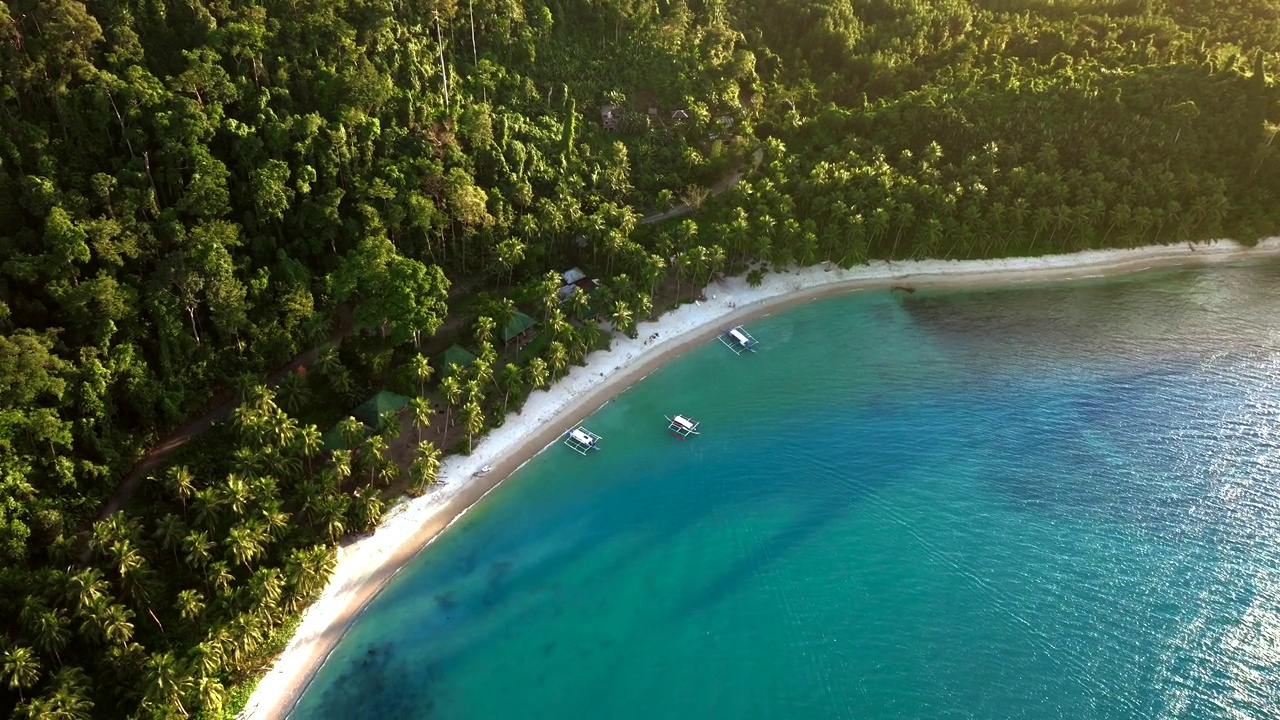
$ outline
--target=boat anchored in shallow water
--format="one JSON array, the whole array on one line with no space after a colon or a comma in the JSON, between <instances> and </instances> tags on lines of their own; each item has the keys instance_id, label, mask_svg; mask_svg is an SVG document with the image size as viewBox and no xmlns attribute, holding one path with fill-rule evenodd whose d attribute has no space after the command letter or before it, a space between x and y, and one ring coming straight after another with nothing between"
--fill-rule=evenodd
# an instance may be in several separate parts
<instances>
[{"instance_id":1,"label":"boat anchored in shallow water","mask_svg":"<svg viewBox=\"0 0 1280 720\"><path fill-rule=\"evenodd\" d=\"M600 450L599 446L600 436L587 430L583 426L579 425L565 432L564 439L564 444L582 455L586 455L588 450Z\"/></svg>"},{"instance_id":2,"label":"boat anchored in shallow water","mask_svg":"<svg viewBox=\"0 0 1280 720\"><path fill-rule=\"evenodd\" d=\"M746 331L742 325L730 329L718 337L722 343L739 355L746 351L755 352L758 341Z\"/></svg>"},{"instance_id":3,"label":"boat anchored in shallow water","mask_svg":"<svg viewBox=\"0 0 1280 720\"><path fill-rule=\"evenodd\" d=\"M698 428L701 422L682 415L677 415L674 417L666 417L669 423L669 430L672 434L681 439L685 439L691 435L699 435Z\"/></svg>"}]
</instances>

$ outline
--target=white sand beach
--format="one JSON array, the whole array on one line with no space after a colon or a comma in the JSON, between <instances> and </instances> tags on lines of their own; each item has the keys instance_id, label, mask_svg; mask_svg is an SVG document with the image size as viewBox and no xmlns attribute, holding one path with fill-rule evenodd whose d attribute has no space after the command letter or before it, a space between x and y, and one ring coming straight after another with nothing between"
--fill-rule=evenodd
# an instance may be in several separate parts
<instances>
[{"instance_id":1,"label":"white sand beach","mask_svg":"<svg viewBox=\"0 0 1280 720\"><path fill-rule=\"evenodd\" d=\"M752 288L739 276L714 283L705 290L706 302L685 305L652 322L639 323L637 340L615 334L612 350L589 354L585 367L575 367L547 391L534 391L520 413L507 416L505 423L480 440L470 456L450 456L439 471L441 485L428 495L402 502L390 510L377 532L342 547L335 572L319 599L306 611L297 632L253 694L241 718L281 718L287 716L308 683L365 605L401 567L459 516L573 424L683 350L764 313L833 293L896 286L922 287L1000 285L1133 272L1155 267L1236 261L1280 256L1280 238L1269 238L1250 249L1226 240L1194 245L1153 246L1130 250L1088 251L1074 254L984 261L877 262L847 270L821 265L767 276L761 286Z\"/></svg>"}]
</instances>

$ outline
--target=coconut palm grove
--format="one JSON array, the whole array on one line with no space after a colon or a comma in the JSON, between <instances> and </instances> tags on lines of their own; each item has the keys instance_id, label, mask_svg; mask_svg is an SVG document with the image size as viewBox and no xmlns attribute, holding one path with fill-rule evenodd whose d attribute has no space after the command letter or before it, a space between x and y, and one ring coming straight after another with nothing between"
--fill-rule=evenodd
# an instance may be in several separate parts
<instances>
[{"instance_id":1,"label":"coconut palm grove","mask_svg":"<svg viewBox=\"0 0 1280 720\"><path fill-rule=\"evenodd\" d=\"M1252 243L1280 225L1280 108L1271 74L1280 72L1280 1L1257 0L2 0L0 29L0 715L27 718L232 717L328 577L338 542L373 529L397 498L429 491L444 454L466 452L534 389L548 386L618 331L696 297L717 274L763 274L826 261L848 267L878 259L998 257L1229 238Z\"/></svg>"}]
</instances>

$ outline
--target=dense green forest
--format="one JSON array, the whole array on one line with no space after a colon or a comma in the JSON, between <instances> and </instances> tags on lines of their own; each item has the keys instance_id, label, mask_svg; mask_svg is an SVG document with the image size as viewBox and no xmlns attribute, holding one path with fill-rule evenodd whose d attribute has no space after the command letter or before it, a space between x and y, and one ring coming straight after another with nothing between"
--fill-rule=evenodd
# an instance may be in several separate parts
<instances>
[{"instance_id":1,"label":"dense green forest","mask_svg":"<svg viewBox=\"0 0 1280 720\"><path fill-rule=\"evenodd\" d=\"M1268 78L1280 46L1280 0L934 0L94 0L1 0L0 13L0 714L45 718L219 716L235 709L240 686L289 633L290 621L324 584L341 538L376 526L388 501L430 487L443 452L464 452L510 409L609 340L596 319L622 330L689 297L718 273L761 273L800 264L928 257L971 258L1231 237L1247 242L1275 231L1280 220L1277 91ZM128 484L131 469L177 427L231 399L229 415ZM355 420L352 408L383 387L412 397L407 413ZM558 272L576 264L603 283L560 302ZM455 342L474 351L475 361L450 368L428 359ZM541 322L536 338L512 340L506 330L521 312ZM639 220L684 201L697 212L658 223ZM738 167L747 177L718 195L708 191Z\"/></svg>"}]
</instances>

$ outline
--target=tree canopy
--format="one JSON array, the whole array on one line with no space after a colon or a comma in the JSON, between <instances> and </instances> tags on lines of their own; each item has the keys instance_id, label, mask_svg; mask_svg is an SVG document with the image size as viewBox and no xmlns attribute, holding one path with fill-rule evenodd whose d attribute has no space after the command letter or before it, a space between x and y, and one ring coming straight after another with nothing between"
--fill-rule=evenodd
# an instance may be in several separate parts
<instances>
[{"instance_id":1,"label":"tree canopy","mask_svg":"<svg viewBox=\"0 0 1280 720\"><path fill-rule=\"evenodd\" d=\"M695 295L716 274L830 261L849 266L879 258L977 258L1231 237L1247 242L1275 231L1280 217L1280 110L1271 78L1280 44L1278 0L866 0L765 0L384 2L0 0L0 669L0 710L21 717L137 717L229 712L228 688L250 677L326 579L338 539L374 527L402 474L420 491L433 483L441 452L462 451L535 388L545 387L602 342L597 320L631 333L639 321ZM366 424L348 416L353 405L384 385L416 400L404 435L399 415ZM223 406L226 417L166 460L131 472L152 446L191 419ZM458 343L470 357L435 384L428 358ZM587 267L602 287L561 297L561 270ZM527 346L498 347L514 317L540 321ZM684 197L697 214L650 222Z\"/></svg>"}]
</instances>

